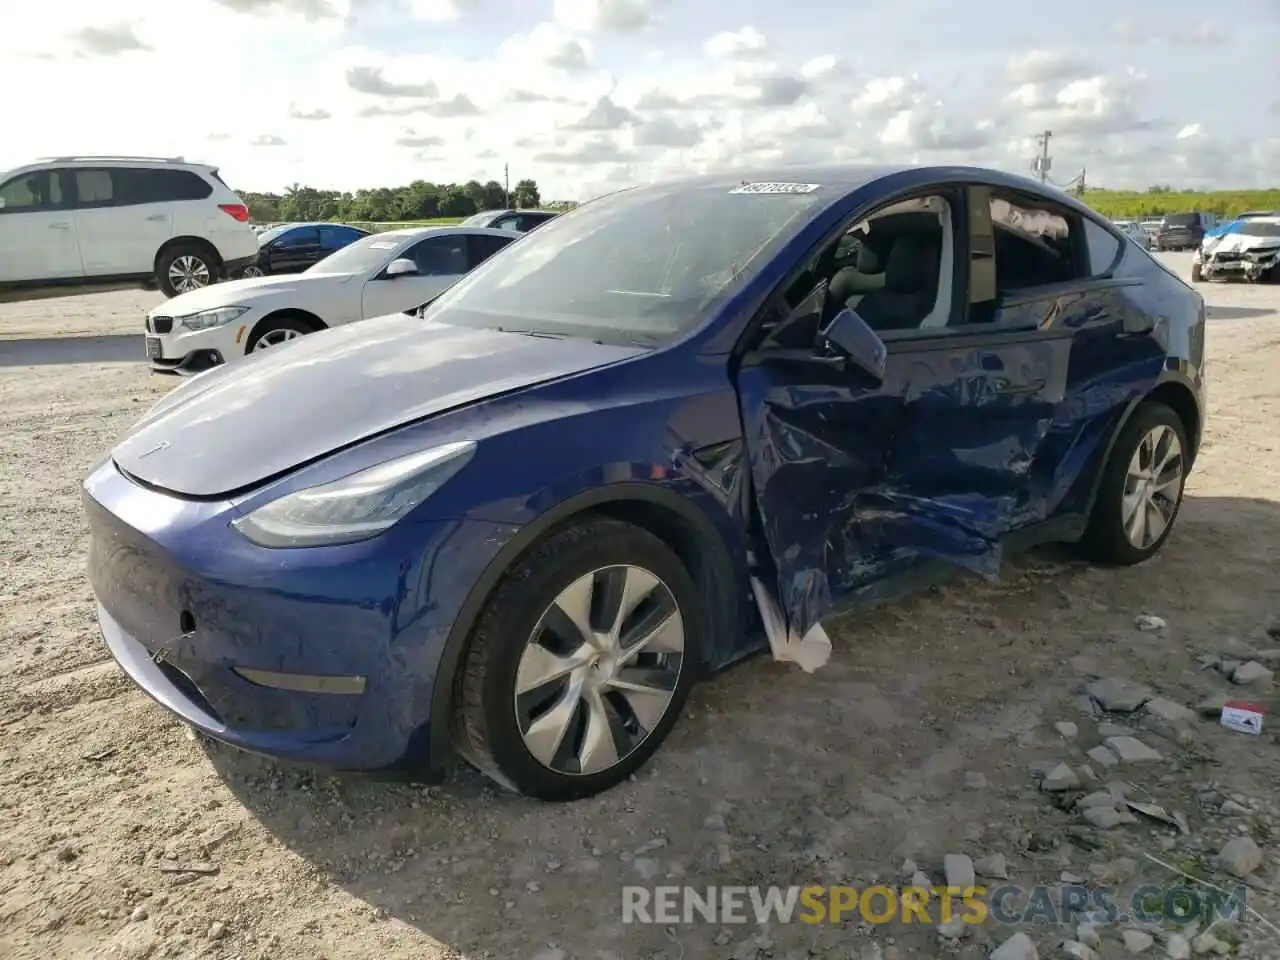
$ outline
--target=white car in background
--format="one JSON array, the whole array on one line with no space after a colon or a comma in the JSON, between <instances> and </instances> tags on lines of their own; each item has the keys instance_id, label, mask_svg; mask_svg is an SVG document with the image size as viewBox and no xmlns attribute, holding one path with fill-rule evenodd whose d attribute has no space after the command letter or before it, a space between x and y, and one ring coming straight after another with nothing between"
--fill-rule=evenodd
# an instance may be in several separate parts
<instances>
[{"instance_id":1,"label":"white car in background","mask_svg":"<svg viewBox=\"0 0 1280 960\"><path fill-rule=\"evenodd\" d=\"M158 288L169 297L236 275L257 257L258 245L244 201L223 181L216 167L181 159L114 156L67 156L43 159L0 174L0 302L50 297L132 287Z\"/></svg>"},{"instance_id":2,"label":"white car in background","mask_svg":"<svg viewBox=\"0 0 1280 960\"><path fill-rule=\"evenodd\" d=\"M146 319L145 353L155 371L184 374L196 373L320 330L376 316L412 311L442 293L470 270L523 235L512 231L454 226L394 230L368 236L337 251L301 273L234 280L175 297L153 309Z\"/></svg>"},{"instance_id":3,"label":"white car in background","mask_svg":"<svg viewBox=\"0 0 1280 960\"><path fill-rule=\"evenodd\" d=\"M1117 220L1112 222L1127 236L1144 249L1150 250L1152 241L1150 234L1136 221L1130 220Z\"/></svg>"}]
</instances>

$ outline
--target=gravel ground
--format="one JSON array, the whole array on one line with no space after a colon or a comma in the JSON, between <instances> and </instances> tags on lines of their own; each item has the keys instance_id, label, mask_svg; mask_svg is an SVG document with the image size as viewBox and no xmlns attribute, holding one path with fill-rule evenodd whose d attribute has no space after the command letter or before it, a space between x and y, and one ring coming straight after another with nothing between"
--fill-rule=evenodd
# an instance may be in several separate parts
<instances>
[{"instance_id":1,"label":"gravel ground","mask_svg":"<svg viewBox=\"0 0 1280 960\"><path fill-rule=\"evenodd\" d=\"M1280 632L1272 618L1280 609L1280 458L1277 454L1280 288L1210 285L1211 410L1206 441L1177 529L1161 555L1141 568L1102 572L1056 550L1011 563L999 585L963 580L831 627L836 653L814 676L758 657L694 691L689 714L643 775L598 799L551 807L500 794L464 768L442 789L328 777L203 745L128 683L108 659L94 624L77 490L89 466L173 381L149 375L141 361L140 321L157 294L128 293L0 306L0 697L0 957L13 958L185 957L287 960L291 958L652 958L981 956L1014 933L990 920L952 944L927 924L623 925L621 888L626 884L898 884L918 868L939 883L945 854L1003 855L1014 882L1179 882L1170 869L1220 879L1219 849L1228 837L1251 837L1262 849L1249 904L1280 921L1278 718L1272 709L1260 738L1227 731L1211 720L1181 719L1174 707L1236 690L1214 658L1280 660ZM1084 815L1071 804L1094 776L1185 816L1189 833L1146 817ZM1280 957L1280 941L1262 922L1218 926L1196 949ZM1114 710L1104 715L1080 690L1098 676L1138 681L1167 698L1130 715L1095 687ZM1106 767L1085 754L1123 723L1161 758ZM1027 929L1045 957L1073 930L1038 925ZM1057 760L1071 764L1080 789L1052 794L1062 771L1036 781ZM1149 955L1180 955L1185 943L1159 929ZM1118 926L1102 928L1101 957L1124 955ZM1266 679L1242 691L1272 708L1278 704ZM1138 629L1140 614L1163 617L1163 628ZM1166 257L1185 276L1187 256Z\"/></svg>"}]
</instances>

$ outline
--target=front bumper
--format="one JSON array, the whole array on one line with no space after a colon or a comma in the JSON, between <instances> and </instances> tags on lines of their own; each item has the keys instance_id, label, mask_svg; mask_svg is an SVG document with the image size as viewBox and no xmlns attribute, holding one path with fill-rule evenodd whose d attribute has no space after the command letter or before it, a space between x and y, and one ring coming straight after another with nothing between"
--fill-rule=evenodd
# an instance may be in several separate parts
<instances>
[{"instance_id":1,"label":"front bumper","mask_svg":"<svg viewBox=\"0 0 1280 960\"><path fill-rule=\"evenodd\" d=\"M376 540L332 548L268 550L249 544L227 524L237 511L229 502L185 501L143 487L123 475L109 460L86 479L83 499L90 530L89 577L97 601L99 625L110 654L137 685L163 707L209 737L257 754L344 770L376 771L399 767L437 771L449 745L431 745L428 724L436 684L453 678L437 676L447 636L471 587L513 530L479 521L402 524Z\"/></svg>"},{"instance_id":2,"label":"front bumper","mask_svg":"<svg viewBox=\"0 0 1280 960\"><path fill-rule=\"evenodd\" d=\"M145 351L152 370L156 372L183 375L192 375L244 356L245 349L244 342L257 319L257 314L252 311L223 326L193 331L180 326L175 319L161 313L148 316L145 326L146 336Z\"/></svg>"},{"instance_id":3,"label":"front bumper","mask_svg":"<svg viewBox=\"0 0 1280 960\"><path fill-rule=\"evenodd\" d=\"M1238 255L1225 260L1217 256L1205 257L1198 254L1196 260L1200 267L1202 279L1240 279L1255 282L1280 266L1280 257L1273 255L1263 258Z\"/></svg>"}]
</instances>

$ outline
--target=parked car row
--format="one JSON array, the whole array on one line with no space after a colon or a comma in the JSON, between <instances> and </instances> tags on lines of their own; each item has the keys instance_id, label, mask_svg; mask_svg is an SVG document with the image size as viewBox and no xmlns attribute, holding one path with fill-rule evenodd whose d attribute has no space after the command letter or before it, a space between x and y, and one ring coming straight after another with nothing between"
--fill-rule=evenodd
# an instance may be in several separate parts
<instances>
[{"instance_id":1,"label":"parked car row","mask_svg":"<svg viewBox=\"0 0 1280 960\"><path fill-rule=\"evenodd\" d=\"M141 286L159 290L171 298L223 280L301 272L370 232L343 224L294 223L261 230L251 225L248 207L223 181L216 167L173 158L104 155L48 157L0 175L0 302ZM469 218L465 225L491 227L519 235L557 215L552 211L501 210L484 212Z\"/></svg>"},{"instance_id":2,"label":"parked car row","mask_svg":"<svg viewBox=\"0 0 1280 960\"><path fill-rule=\"evenodd\" d=\"M204 735L251 751L341 769L405 768L437 780L459 754L503 786L552 801L593 795L638 770L671 733L694 681L762 649L786 661L807 644L829 648L820 621L862 600L880 600L960 568L996 577L1004 554L1046 541L1076 541L1098 562L1129 566L1153 556L1170 536L1202 438L1205 300L1124 233L1081 203L1026 178L971 167L826 167L712 174L625 190L584 205L525 234L472 226L401 231L361 238L300 274L235 281L175 298L147 319L160 360L218 351L223 362L180 384L134 424L84 482L92 584L102 633L115 660L153 699Z\"/></svg>"}]
</instances>

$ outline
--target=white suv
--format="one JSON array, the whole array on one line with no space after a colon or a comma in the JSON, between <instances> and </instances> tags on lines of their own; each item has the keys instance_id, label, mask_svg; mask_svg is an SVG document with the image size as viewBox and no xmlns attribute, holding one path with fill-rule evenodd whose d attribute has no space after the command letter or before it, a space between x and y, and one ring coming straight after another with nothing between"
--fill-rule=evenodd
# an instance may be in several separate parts
<instances>
[{"instance_id":1,"label":"white suv","mask_svg":"<svg viewBox=\"0 0 1280 960\"><path fill-rule=\"evenodd\" d=\"M242 199L223 182L215 167L176 159L109 156L49 158L0 174L0 302L142 285L171 297L237 275L258 256L258 240L249 223L249 212Z\"/></svg>"}]
</instances>

